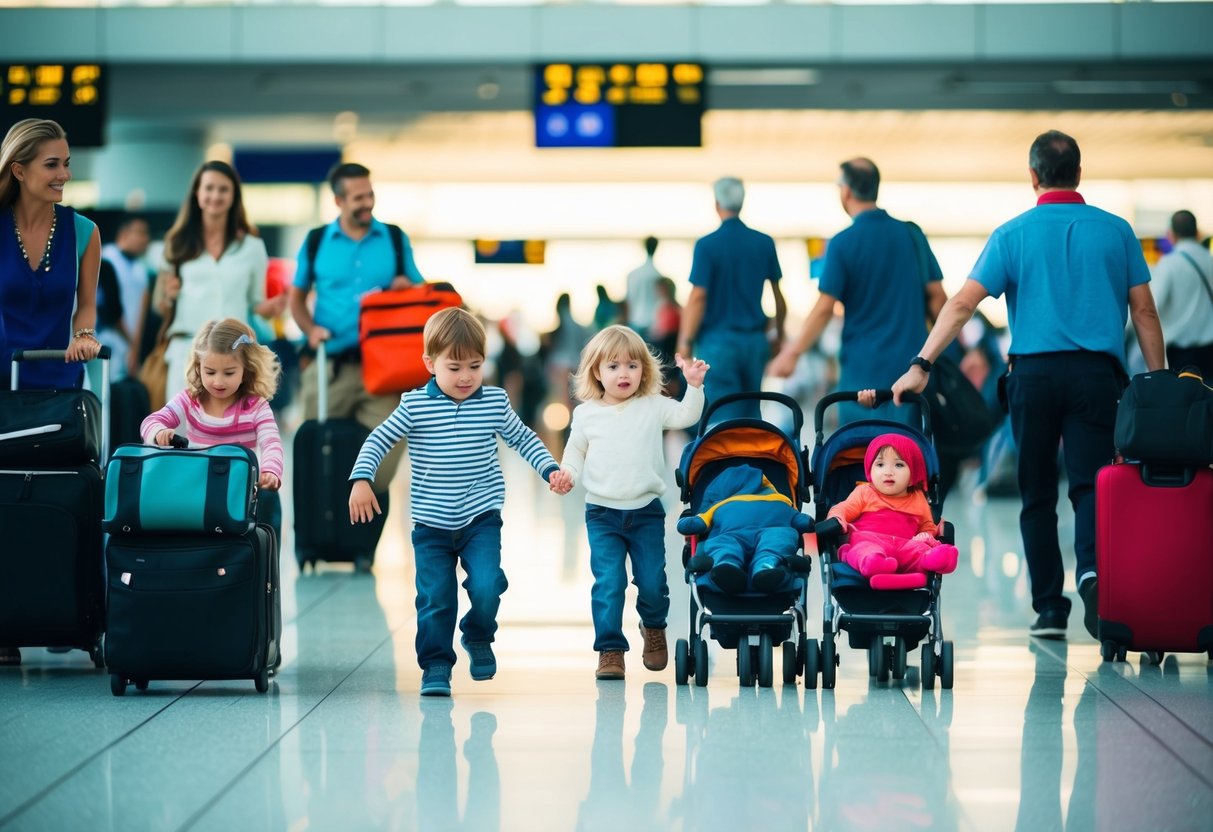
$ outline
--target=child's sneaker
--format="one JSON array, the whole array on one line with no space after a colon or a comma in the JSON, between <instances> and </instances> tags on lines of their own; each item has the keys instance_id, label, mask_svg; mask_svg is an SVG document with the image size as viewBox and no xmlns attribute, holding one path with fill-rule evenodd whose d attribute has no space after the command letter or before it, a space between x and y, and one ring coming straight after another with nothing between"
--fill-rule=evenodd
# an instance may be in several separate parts
<instances>
[{"instance_id":1,"label":"child's sneaker","mask_svg":"<svg viewBox=\"0 0 1213 832\"><path fill-rule=\"evenodd\" d=\"M497 669L495 657L489 642L470 642L461 636L460 642L469 657L470 663L469 671L473 680L480 681L492 679Z\"/></svg>"},{"instance_id":2,"label":"child's sneaker","mask_svg":"<svg viewBox=\"0 0 1213 832\"><path fill-rule=\"evenodd\" d=\"M450 681L451 675L451 666L440 664L424 668L420 691L421 696L444 696L449 697L451 693Z\"/></svg>"},{"instance_id":3,"label":"child's sneaker","mask_svg":"<svg viewBox=\"0 0 1213 832\"><path fill-rule=\"evenodd\" d=\"M641 624L640 628L644 643L642 654L642 660L645 667L652 671L659 671L666 668L668 661L668 649L664 628L648 628Z\"/></svg>"},{"instance_id":4,"label":"child's sneaker","mask_svg":"<svg viewBox=\"0 0 1213 832\"><path fill-rule=\"evenodd\" d=\"M600 651L598 667L596 673L596 679L603 680L622 680L625 676L624 652L619 650Z\"/></svg>"}]
</instances>

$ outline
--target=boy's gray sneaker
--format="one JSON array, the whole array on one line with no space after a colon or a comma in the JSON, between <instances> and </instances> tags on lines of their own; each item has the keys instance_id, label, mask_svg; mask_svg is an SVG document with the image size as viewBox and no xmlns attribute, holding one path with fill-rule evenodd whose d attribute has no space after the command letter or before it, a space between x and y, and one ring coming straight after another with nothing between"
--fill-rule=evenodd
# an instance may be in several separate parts
<instances>
[{"instance_id":1,"label":"boy's gray sneaker","mask_svg":"<svg viewBox=\"0 0 1213 832\"><path fill-rule=\"evenodd\" d=\"M424 668L420 691L421 696L444 696L449 697L451 693L450 681L452 668L448 665L440 664Z\"/></svg>"},{"instance_id":2,"label":"boy's gray sneaker","mask_svg":"<svg viewBox=\"0 0 1213 832\"><path fill-rule=\"evenodd\" d=\"M489 642L470 642L461 636L460 643L469 656L470 664L469 670L472 680L481 681L492 679L497 669L494 653Z\"/></svg>"}]
</instances>

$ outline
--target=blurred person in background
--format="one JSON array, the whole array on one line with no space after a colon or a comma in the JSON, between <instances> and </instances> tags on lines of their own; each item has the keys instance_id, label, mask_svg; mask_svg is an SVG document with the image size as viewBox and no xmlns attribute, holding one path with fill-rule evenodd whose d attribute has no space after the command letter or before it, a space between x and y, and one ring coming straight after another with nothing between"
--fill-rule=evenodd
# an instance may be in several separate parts
<instances>
[{"instance_id":1,"label":"blurred person in background","mask_svg":"<svg viewBox=\"0 0 1213 832\"><path fill-rule=\"evenodd\" d=\"M714 183L715 210L722 223L717 230L695 242L690 278L692 290L684 306L676 352L689 359L693 354L713 367L712 379L705 391L709 403L732 393L759 391L772 345L783 341L786 306L779 284L782 274L772 237L746 226L739 217L746 193L741 179L725 176ZM759 402L753 401L738 402L714 412L718 420L740 417L760 418ZM769 321L762 307L764 284L770 281L775 301L775 318Z\"/></svg>"},{"instance_id":2,"label":"blurred person in background","mask_svg":"<svg viewBox=\"0 0 1213 832\"><path fill-rule=\"evenodd\" d=\"M658 300L657 283L662 277L655 265L653 258L658 246L657 237L649 236L644 241L646 256L645 262L629 273L627 277L625 307L624 317L627 325L652 344L651 331L653 327Z\"/></svg>"},{"instance_id":3,"label":"blurred person in background","mask_svg":"<svg viewBox=\"0 0 1213 832\"><path fill-rule=\"evenodd\" d=\"M101 258L114 269L121 311L121 327L99 328L99 338L112 349L111 376L114 381L127 375L137 373L143 357L141 348L145 313L152 286L152 273L144 259L151 240L147 219L137 214L127 214L120 220L114 240L101 248Z\"/></svg>"},{"instance_id":4,"label":"blurred person in background","mask_svg":"<svg viewBox=\"0 0 1213 832\"><path fill-rule=\"evenodd\" d=\"M270 319L285 309L285 297L266 300L265 279L268 261L266 247L247 217L238 174L224 161L207 161L197 170L174 223L167 234L153 300L161 316L173 316L167 334L171 340L166 353L168 376L165 394L167 401L186 388L185 370L194 335L210 320L229 318L247 321L252 313Z\"/></svg>"},{"instance_id":5,"label":"blurred person in background","mask_svg":"<svg viewBox=\"0 0 1213 832\"><path fill-rule=\"evenodd\" d=\"M1153 291L1161 324L1166 337L1167 366L1178 371L1189 365L1199 367L1207 382L1213 379L1213 255L1198 242L1197 222L1191 211L1181 210L1171 216L1169 236L1174 245L1172 252L1161 258L1152 271Z\"/></svg>"}]
</instances>

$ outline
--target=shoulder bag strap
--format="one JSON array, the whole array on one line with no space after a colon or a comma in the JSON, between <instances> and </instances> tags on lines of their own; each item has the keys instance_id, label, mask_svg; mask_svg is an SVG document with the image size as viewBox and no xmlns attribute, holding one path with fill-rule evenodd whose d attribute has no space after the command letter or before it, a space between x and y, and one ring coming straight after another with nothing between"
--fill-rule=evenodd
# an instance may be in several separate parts
<instances>
[{"instance_id":1,"label":"shoulder bag strap","mask_svg":"<svg viewBox=\"0 0 1213 832\"><path fill-rule=\"evenodd\" d=\"M396 270L394 275L405 275L403 244L403 231L398 225L390 224L387 226L394 253Z\"/></svg>"},{"instance_id":2,"label":"shoulder bag strap","mask_svg":"<svg viewBox=\"0 0 1213 832\"><path fill-rule=\"evenodd\" d=\"M320 226L311 229L308 233L305 245L305 254L309 279L312 284L316 283L315 264L316 258L321 244L326 226Z\"/></svg>"},{"instance_id":3,"label":"shoulder bag strap","mask_svg":"<svg viewBox=\"0 0 1213 832\"><path fill-rule=\"evenodd\" d=\"M1194 259L1188 253L1181 251L1177 251L1177 253L1184 257L1193 267L1200 277L1202 285L1212 304L1213 302L1213 290L1210 286L1207 278Z\"/></svg>"}]
</instances>

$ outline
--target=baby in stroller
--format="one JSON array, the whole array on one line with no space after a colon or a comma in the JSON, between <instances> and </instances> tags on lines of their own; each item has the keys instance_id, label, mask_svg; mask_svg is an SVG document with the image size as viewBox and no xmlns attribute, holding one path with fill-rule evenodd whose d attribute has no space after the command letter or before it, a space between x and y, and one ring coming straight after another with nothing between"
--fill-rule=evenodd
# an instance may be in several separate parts
<instances>
[{"instance_id":1,"label":"baby in stroller","mask_svg":"<svg viewBox=\"0 0 1213 832\"><path fill-rule=\"evenodd\" d=\"M924 688L933 688L937 676L944 688L952 687L953 643L943 640L940 607L941 574L955 570L958 558L950 525L940 521L937 494L939 461L930 438L930 413L920 396L902 396L918 406L922 428L876 418L841 425L826 441L824 434L825 411L839 401L881 402L892 399L889 389L865 395L852 391L835 392L819 401L815 416L816 436L810 473L824 589L823 633L818 660L823 688L833 688L838 660L836 638L845 630L852 648L869 650L869 673L879 681L905 678L908 651L922 642L921 681Z\"/></svg>"},{"instance_id":2,"label":"baby in stroller","mask_svg":"<svg viewBox=\"0 0 1213 832\"><path fill-rule=\"evenodd\" d=\"M702 416L696 438L686 447L676 476L686 506L677 528L688 539L683 558L690 591L689 639L679 639L675 646L676 683L684 685L692 675L698 687L708 684L708 638L737 651L738 676L742 686L772 686L775 673L774 645L782 644L783 683L793 685L800 674L817 676L816 666L804 666L810 652L806 632L806 580L811 564L803 555L803 536L812 529L812 520L800 510L805 493L804 450L794 444L804 420L796 401L778 393L754 392L728 395L710 403ZM792 411L794 427L790 435L762 419L736 417L710 426L712 414L722 406L745 398L777 402Z\"/></svg>"},{"instance_id":3,"label":"baby in stroller","mask_svg":"<svg viewBox=\"0 0 1213 832\"><path fill-rule=\"evenodd\" d=\"M869 473L868 481L858 484L845 501L829 510L828 517L839 521L842 532L849 532L849 541L838 549L839 557L866 577L873 589L908 589L926 586L926 572L950 573L955 570L958 558L956 546L938 541L939 527L935 522L925 495L927 484L926 464L919 446L908 436L897 433L884 433L869 442L864 459L864 470Z\"/></svg>"}]
</instances>

